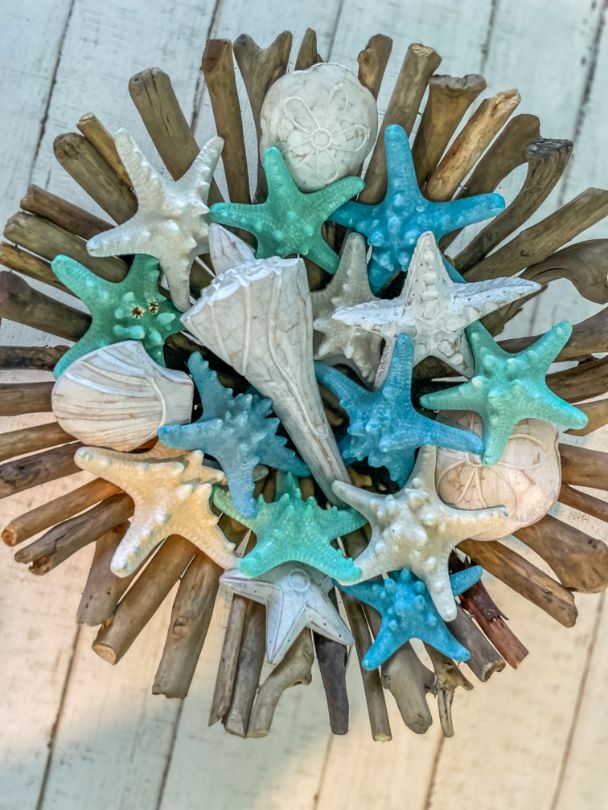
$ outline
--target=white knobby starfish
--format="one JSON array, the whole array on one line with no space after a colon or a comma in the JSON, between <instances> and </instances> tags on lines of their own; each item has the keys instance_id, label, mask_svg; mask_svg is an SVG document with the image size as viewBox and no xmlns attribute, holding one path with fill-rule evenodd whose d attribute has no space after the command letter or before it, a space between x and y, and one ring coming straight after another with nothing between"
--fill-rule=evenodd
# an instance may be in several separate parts
<instances>
[{"instance_id":1,"label":"white knobby starfish","mask_svg":"<svg viewBox=\"0 0 608 810\"><path fill-rule=\"evenodd\" d=\"M356 306L340 307L333 316L338 321L385 337L387 344L375 385L380 385L389 364L395 337L405 333L415 341L414 363L418 363L428 356L437 357L465 375L472 375L474 363L464 331L467 326L497 309L537 290L540 286L535 282L517 278L500 278L476 283L459 283L452 280L445 266L443 257L431 232L425 232L419 238L408 270L403 290L397 298L385 300L376 298Z\"/></svg>"},{"instance_id":2,"label":"white knobby starfish","mask_svg":"<svg viewBox=\"0 0 608 810\"><path fill-rule=\"evenodd\" d=\"M345 645L354 644L351 634L328 595L333 581L321 572L303 564L290 562L278 566L255 578L251 578L236 570L226 571L220 581L236 593L265 605L267 609L266 645L268 661L273 664L279 663L304 628L309 627L320 634Z\"/></svg>"},{"instance_id":3,"label":"white knobby starfish","mask_svg":"<svg viewBox=\"0 0 608 810\"><path fill-rule=\"evenodd\" d=\"M367 548L355 559L355 564L362 572L361 581L406 567L425 583L437 610L445 621L456 619L456 606L451 588L448 560L453 548L461 541L491 529L498 533L508 514L504 507L468 510L457 509L447 505L438 496L435 483L436 446L425 446L420 449L415 466L404 488L394 495L380 495L338 481L333 484L335 493L344 501L367 517L373 531Z\"/></svg>"},{"instance_id":4,"label":"white knobby starfish","mask_svg":"<svg viewBox=\"0 0 608 810\"><path fill-rule=\"evenodd\" d=\"M211 180L219 159L224 142L222 138L214 137L207 142L182 178L174 181L162 175L152 166L130 134L122 128L115 135L116 148L131 180L138 203L138 210L129 220L88 240L87 249L92 256L105 256L131 254L146 254L157 258L166 277L173 302L182 312L190 306L189 281L191 265L197 255L207 251L209 226L206 217L209 211L207 203Z\"/></svg>"}]
</instances>

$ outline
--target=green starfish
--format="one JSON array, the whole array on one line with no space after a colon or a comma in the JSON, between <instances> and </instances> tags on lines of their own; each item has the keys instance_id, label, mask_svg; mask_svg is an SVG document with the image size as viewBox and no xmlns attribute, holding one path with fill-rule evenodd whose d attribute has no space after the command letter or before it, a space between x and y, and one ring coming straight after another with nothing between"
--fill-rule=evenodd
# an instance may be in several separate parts
<instances>
[{"instance_id":1,"label":"green starfish","mask_svg":"<svg viewBox=\"0 0 608 810\"><path fill-rule=\"evenodd\" d=\"M482 325L473 323L466 331L474 357L475 375L470 381L456 387L424 395L420 401L424 407L436 410L467 410L477 412L483 419L485 450L481 460L491 466L499 461L512 430L519 421L530 417L554 423L563 428L583 428L587 422L587 417L582 411L555 395L546 385L545 374L571 335L573 325L563 320L528 348L517 354L510 354L501 349Z\"/></svg>"},{"instance_id":2,"label":"green starfish","mask_svg":"<svg viewBox=\"0 0 608 810\"><path fill-rule=\"evenodd\" d=\"M146 255L136 255L127 276L118 283L106 281L72 258L59 255L52 261L52 269L59 280L82 300L91 312L92 323L81 339L64 354L55 367L54 372L56 378L75 360L93 350L125 340L140 340L150 356L158 363L164 366L163 345L168 336L182 329L178 311L158 289L159 265L155 259Z\"/></svg>"},{"instance_id":3,"label":"green starfish","mask_svg":"<svg viewBox=\"0 0 608 810\"><path fill-rule=\"evenodd\" d=\"M361 572L351 559L343 555L341 551L331 545L331 541L364 525L367 520L353 509L320 508L313 496L303 501L297 478L290 473L277 473L275 501L267 503L260 494L257 500L257 515L252 518L244 516L238 511L228 490L218 487L214 488L213 502L215 506L253 531L257 537L257 543L253 550L239 562L239 570L251 577L259 576L278 565L290 561L300 562L311 566L340 582L350 583L359 579Z\"/></svg>"},{"instance_id":4,"label":"green starfish","mask_svg":"<svg viewBox=\"0 0 608 810\"><path fill-rule=\"evenodd\" d=\"M363 189L364 183L359 177L345 177L316 192L304 193L297 187L290 175L286 164L278 148L272 147L265 151L263 161L268 187L268 194L265 203L253 205L229 203L217 203L210 208L212 221L247 230L254 234L258 242L256 255L258 259L276 256L284 257L293 254L303 254L333 275L338 267L339 257L322 238L321 227L333 212Z\"/></svg>"}]
</instances>

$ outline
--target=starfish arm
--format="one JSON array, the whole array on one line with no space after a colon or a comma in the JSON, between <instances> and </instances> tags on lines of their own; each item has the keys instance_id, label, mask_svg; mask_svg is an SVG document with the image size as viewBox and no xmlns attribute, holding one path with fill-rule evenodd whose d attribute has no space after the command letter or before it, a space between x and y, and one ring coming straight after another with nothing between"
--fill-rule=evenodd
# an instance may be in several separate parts
<instances>
[{"instance_id":1,"label":"starfish arm","mask_svg":"<svg viewBox=\"0 0 608 810\"><path fill-rule=\"evenodd\" d=\"M453 231L490 218L501 212L505 207L504 197L493 192L492 194L483 194L449 201L448 203L433 203L431 209L436 215L436 227L434 231L437 238Z\"/></svg>"},{"instance_id":2,"label":"starfish arm","mask_svg":"<svg viewBox=\"0 0 608 810\"><path fill-rule=\"evenodd\" d=\"M238 510L231 494L226 488L220 487L213 487L213 503L221 512L236 520L243 525L254 530L256 523L255 519L246 517ZM261 504L258 498L258 511Z\"/></svg>"},{"instance_id":3,"label":"starfish arm","mask_svg":"<svg viewBox=\"0 0 608 810\"><path fill-rule=\"evenodd\" d=\"M270 467L289 472L298 477L305 477L311 475L308 467L299 457L295 452L279 441L280 437L275 436L274 439L267 442L260 448L260 462Z\"/></svg>"},{"instance_id":4,"label":"starfish arm","mask_svg":"<svg viewBox=\"0 0 608 810\"><path fill-rule=\"evenodd\" d=\"M572 333L572 324L568 321L564 320L556 325L548 332L537 340L519 355L533 366L546 373L561 351L568 341Z\"/></svg>"},{"instance_id":5,"label":"starfish arm","mask_svg":"<svg viewBox=\"0 0 608 810\"><path fill-rule=\"evenodd\" d=\"M439 560L434 570L431 575L423 576L423 571L417 572L425 582L428 592L439 615L445 621L451 621L455 619L457 615L457 606L450 585L450 579L447 562L447 554L444 559Z\"/></svg>"},{"instance_id":6,"label":"starfish arm","mask_svg":"<svg viewBox=\"0 0 608 810\"><path fill-rule=\"evenodd\" d=\"M173 533L183 535L219 566L224 569L232 569L237 565L238 559L234 553L235 545L228 540L215 521L208 521L208 504L200 508L195 507L193 511L181 525L181 521L177 520L172 527ZM195 526L192 525L198 514L199 519Z\"/></svg>"},{"instance_id":7,"label":"starfish arm","mask_svg":"<svg viewBox=\"0 0 608 810\"><path fill-rule=\"evenodd\" d=\"M345 375L332 367L320 362L315 362L315 372L319 382L339 399L341 405L349 414L354 410L361 408L366 403L368 403L372 394Z\"/></svg>"},{"instance_id":8,"label":"starfish arm","mask_svg":"<svg viewBox=\"0 0 608 810\"><path fill-rule=\"evenodd\" d=\"M200 396L204 411L204 419L224 417L234 398L231 390L220 383L217 373L210 369L208 362L198 353L193 353L188 360L188 367Z\"/></svg>"},{"instance_id":9,"label":"starfish arm","mask_svg":"<svg viewBox=\"0 0 608 810\"><path fill-rule=\"evenodd\" d=\"M460 595L477 583L481 579L483 572L483 568L477 564L461 571L455 573L450 576L450 580L452 591L455 597Z\"/></svg>"},{"instance_id":10,"label":"starfish arm","mask_svg":"<svg viewBox=\"0 0 608 810\"><path fill-rule=\"evenodd\" d=\"M318 608L313 605L309 605L307 609L308 626L316 632L328 638L346 646L353 645L355 642L350 630L340 615L337 609L328 597L322 591L319 595L319 602L320 604Z\"/></svg>"},{"instance_id":11,"label":"starfish arm","mask_svg":"<svg viewBox=\"0 0 608 810\"><path fill-rule=\"evenodd\" d=\"M319 509L316 514L317 520L324 531L327 538L332 539L342 536L362 527L367 521L365 517L354 509L343 509L333 506L327 509Z\"/></svg>"},{"instance_id":12,"label":"starfish arm","mask_svg":"<svg viewBox=\"0 0 608 810\"><path fill-rule=\"evenodd\" d=\"M126 453L98 447L81 447L75 453L74 460L81 469L103 478L128 492L130 482L137 479L150 478L159 468L158 463L151 459L147 453ZM183 470L185 465L178 458L163 463L163 472L169 475L173 472L179 472Z\"/></svg>"},{"instance_id":13,"label":"starfish arm","mask_svg":"<svg viewBox=\"0 0 608 810\"><path fill-rule=\"evenodd\" d=\"M207 424L212 425L218 420L214 420L209 423L204 423L196 422L192 424L184 425L165 425L158 429L158 436L162 443L167 446L173 448L190 451L195 450L202 450L211 456L215 456L214 450L208 446L206 430Z\"/></svg>"},{"instance_id":14,"label":"starfish arm","mask_svg":"<svg viewBox=\"0 0 608 810\"><path fill-rule=\"evenodd\" d=\"M380 292L395 276L399 272L407 268L400 265L392 255L392 251L383 250L374 247L369 265L369 281L372 291L376 294Z\"/></svg>"},{"instance_id":15,"label":"starfish arm","mask_svg":"<svg viewBox=\"0 0 608 810\"><path fill-rule=\"evenodd\" d=\"M253 497L254 487L253 474L259 460L251 455L241 455L232 459L224 456L222 460L222 466L226 475L229 489L235 506L245 518L254 518L256 513L256 503Z\"/></svg>"},{"instance_id":16,"label":"starfish arm","mask_svg":"<svg viewBox=\"0 0 608 810\"><path fill-rule=\"evenodd\" d=\"M288 495L293 499L297 501L302 500L301 492L297 477L286 471L278 471L275 482L275 501L279 501L284 495Z\"/></svg>"},{"instance_id":17,"label":"starfish arm","mask_svg":"<svg viewBox=\"0 0 608 810\"><path fill-rule=\"evenodd\" d=\"M190 275L192 263L195 255L181 256L175 251L166 251L162 250L163 255L159 255L158 258L165 275L172 301L175 307L182 312L190 308L191 304L190 285ZM196 254L196 243L193 239L194 245L191 254Z\"/></svg>"},{"instance_id":18,"label":"starfish arm","mask_svg":"<svg viewBox=\"0 0 608 810\"><path fill-rule=\"evenodd\" d=\"M281 542L282 538L279 530L275 530L271 535L258 536L258 540L255 547L238 562L238 569L248 577L259 577L271 569L276 567L290 560L290 554L284 543Z\"/></svg>"},{"instance_id":19,"label":"starfish arm","mask_svg":"<svg viewBox=\"0 0 608 810\"><path fill-rule=\"evenodd\" d=\"M267 201L271 203L280 201L279 195L295 193L300 192L290 175L289 170L280 150L276 147L271 147L266 149L262 158L262 162L267 181L268 191Z\"/></svg>"},{"instance_id":20,"label":"starfish arm","mask_svg":"<svg viewBox=\"0 0 608 810\"><path fill-rule=\"evenodd\" d=\"M323 239L320 235L311 244L306 254L309 259L331 274L335 273L338 267L339 261L338 256L328 244Z\"/></svg>"},{"instance_id":21,"label":"starfish arm","mask_svg":"<svg viewBox=\"0 0 608 810\"><path fill-rule=\"evenodd\" d=\"M470 653L467 648L460 643L449 631L447 627L439 617L437 624L426 632L421 631L419 639L449 658L459 662L467 661L470 657Z\"/></svg>"},{"instance_id":22,"label":"starfish arm","mask_svg":"<svg viewBox=\"0 0 608 810\"><path fill-rule=\"evenodd\" d=\"M383 396L395 402L411 402L410 392L411 388L411 382L414 364L414 343L410 337L404 334L398 336L394 343L387 375L381 387Z\"/></svg>"},{"instance_id":23,"label":"starfish arm","mask_svg":"<svg viewBox=\"0 0 608 810\"><path fill-rule=\"evenodd\" d=\"M475 378L471 381L457 386L423 395L420 399L420 403L424 408L437 411L448 410L471 410L479 413L483 410L484 404L484 396L480 386L476 382L478 378Z\"/></svg>"},{"instance_id":24,"label":"starfish arm","mask_svg":"<svg viewBox=\"0 0 608 810\"><path fill-rule=\"evenodd\" d=\"M479 320L499 308L531 294L540 289L541 285L536 282L518 278L502 278L492 280L458 285L454 287L452 295L458 301L462 301L464 308L469 302L473 308L471 315L475 315L475 320Z\"/></svg>"},{"instance_id":25,"label":"starfish arm","mask_svg":"<svg viewBox=\"0 0 608 810\"><path fill-rule=\"evenodd\" d=\"M389 629L388 623L385 619L381 625L380 630L373 643L362 658L361 664L365 670L374 670L378 668L383 664L398 650L409 641L412 636L405 630L401 628L394 630Z\"/></svg>"},{"instance_id":26,"label":"starfish arm","mask_svg":"<svg viewBox=\"0 0 608 810\"><path fill-rule=\"evenodd\" d=\"M539 408L539 418L552 422L563 429L582 429L588 424L588 417L582 410L562 399L555 394L547 387L547 391L543 392L542 404Z\"/></svg>"},{"instance_id":27,"label":"starfish arm","mask_svg":"<svg viewBox=\"0 0 608 810\"><path fill-rule=\"evenodd\" d=\"M374 299L369 301L351 306L340 306L331 314L334 320L349 326L384 336L393 336L392 324L401 316L403 311L401 306L393 301L388 301L381 299Z\"/></svg>"},{"instance_id":28,"label":"starfish arm","mask_svg":"<svg viewBox=\"0 0 608 810\"><path fill-rule=\"evenodd\" d=\"M372 207L359 203L351 202L347 202L332 213L329 219L333 222L355 230L366 235L366 223L368 219L368 213Z\"/></svg>"},{"instance_id":29,"label":"starfish arm","mask_svg":"<svg viewBox=\"0 0 608 810\"><path fill-rule=\"evenodd\" d=\"M129 529L122 539L111 560L111 572L118 577L129 577L146 558L155 547L167 536L168 532L164 533L155 526L154 530L149 524L148 515L140 516L136 514L132 521Z\"/></svg>"},{"instance_id":30,"label":"starfish arm","mask_svg":"<svg viewBox=\"0 0 608 810\"><path fill-rule=\"evenodd\" d=\"M382 505L384 501L384 496L374 493L372 493L341 481L335 481L332 485L333 492L346 503L355 510L366 517L368 520L374 516L376 512Z\"/></svg>"},{"instance_id":31,"label":"starfish arm","mask_svg":"<svg viewBox=\"0 0 608 810\"><path fill-rule=\"evenodd\" d=\"M300 633L307 625L304 604L295 609L286 609L285 600L282 594L278 599L270 601L267 606L266 637L266 656L270 664L276 665L280 663Z\"/></svg>"},{"instance_id":32,"label":"starfish arm","mask_svg":"<svg viewBox=\"0 0 608 810\"><path fill-rule=\"evenodd\" d=\"M207 141L189 168L184 176L177 181L178 187L185 189L195 189L205 203L207 202L209 190L212 178L218 164L224 144L223 138L216 136Z\"/></svg>"},{"instance_id":33,"label":"starfish arm","mask_svg":"<svg viewBox=\"0 0 608 810\"><path fill-rule=\"evenodd\" d=\"M75 361L94 350L110 344L115 341L109 341L103 330L101 330L93 322L86 333L60 357L53 370L53 374L57 378Z\"/></svg>"},{"instance_id":34,"label":"starfish arm","mask_svg":"<svg viewBox=\"0 0 608 810\"><path fill-rule=\"evenodd\" d=\"M149 162L129 132L124 129L119 129L115 136L115 144L121 160L128 174L138 201L138 211L144 211L155 212L156 206L156 199L163 193L163 178Z\"/></svg>"},{"instance_id":35,"label":"starfish arm","mask_svg":"<svg viewBox=\"0 0 608 810\"><path fill-rule=\"evenodd\" d=\"M365 183L360 177L345 177L314 193L315 208L323 221L329 219L330 215L344 204L363 190Z\"/></svg>"},{"instance_id":36,"label":"starfish arm","mask_svg":"<svg viewBox=\"0 0 608 810\"><path fill-rule=\"evenodd\" d=\"M482 457L483 463L487 466L492 466L499 461L504 451L510 436L514 427L518 419L511 414L504 412L501 414L487 414L483 416L483 429L484 449Z\"/></svg>"},{"instance_id":37,"label":"starfish arm","mask_svg":"<svg viewBox=\"0 0 608 810\"><path fill-rule=\"evenodd\" d=\"M253 205L227 202L229 203L216 203L211 206L209 215L212 222L244 229L256 235L258 230L258 215L256 209L260 209L265 204Z\"/></svg>"},{"instance_id":38,"label":"starfish arm","mask_svg":"<svg viewBox=\"0 0 608 810\"><path fill-rule=\"evenodd\" d=\"M428 420L429 424L428 426L425 420L425 438L428 440L423 443L433 444L437 446L481 455L484 448L484 444L482 438L472 431L454 427L434 420Z\"/></svg>"},{"instance_id":39,"label":"starfish arm","mask_svg":"<svg viewBox=\"0 0 608 810\"><path fill-rule=\"evenodd\" d=\"M387 186L388 194L407 194L409 198L408 203L413 207L417 198L422 198L418 184L409 141L407 134L401 126L394 124L386 127L384 136L386 156Z\"/></svg>"},{"instance_id":40,"label":"starfish arm","mask_svg":"<svg viewBox=\"0 0 608 810\"><path fill-rule=\"evenodd\" d=\"M499 533L508 516L508 512L504 506L470 510L456 509L445 506L448 512L446 533L454 544L475 535L490 531Z\"/></svg>"},{"instance_id":41,"label":"starfish arm","mask_svg":"<svg viewBox=\"0 0 608 810\"><path fill-rule=\"evenodd\" d=\"M54 274L60 281L80 298L90 310L102 304L109 305L113 298L113 289L115 285L99 277L83 265L71 258L63 255L59 255L50 263Z\"/></svg>"},{"instance_id":42,"label":"starfish arm","mask_svg":"<svg viewBox=\"0 0 608 810\"><path fill-rule=\"evenodd\" d=\"M86 244L87 249L91 256L98 257L106 257L118 255L137 254L154 255L154 249L149 228L144 225L136 213L132 218L126 222L111 229L97 234L89 239Z\"/></svg>"}]
</instances>

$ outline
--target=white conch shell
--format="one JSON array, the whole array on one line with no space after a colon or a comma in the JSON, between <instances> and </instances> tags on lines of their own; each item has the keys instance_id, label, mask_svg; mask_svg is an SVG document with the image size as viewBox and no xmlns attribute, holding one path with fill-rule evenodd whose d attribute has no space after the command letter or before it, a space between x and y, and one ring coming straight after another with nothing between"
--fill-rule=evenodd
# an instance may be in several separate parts
<instances>
[{"instance_id":1,"label":"white conch shell","mask_svg":"<svg viewBox=\"0 0 608 810\"><path fill-rule=\"evenodd\" d=\"M319 63L306 70L289 72L275 82L266 95L261 110L261 129L260 152L274 145L280 149L296 184L304 191L315 191L345 176L356 174L376 139L378 115L374 97L346 67L331 63Z\"/></svg>"},{"instance_id":2,"label":"white conch shell","mask_svg":"<svg viewBox=\"0 0 608 810\"><path fill-rule=\"evenodd\" d=\"M446 502L463 509L479 509L503 504L507 508L509 516L499 532L486 531L474 536L474 539L485 540L499 539L521 528L535 523L546 514L557 499L561 484L561 466L558 447L559 433L553 424L539 420L525 419L517 424L499 461L494 466L484 466L476 454L439 448L437 453L436 482L439 495ZM441 418L481 435L481 420L478 414L470 412L444 412Z\"/></svg>"},{"instance_id":3,"label":"white conch shell","mask_svg":"<svg viewBox=\"0 0 608 810\"><path fill-rule=\"evenodd\" d=\"M215 279L203 292L198 302L182 316L183 323L192 334L220 358L232 366L264 395L272 399L274 409L311 472L332 502L339 502L330 487L334 480L350 481L323 409L314 371L312 351L312 313L311 300L304 263L300 258L272 258L254 261L226 271Z\"/></svg>"},{"instance_id":4,"label":"white conch shell","mask_svg":"<svg viewBox=\"0 0 608 810\"><path fill-rule=\"evenodd\" d=\"M194 384L187 374L161 367L148 354L140 341L130 340L96 349L73 362L59 377L53 389L52 400L53 411L61 427L70 434L85 443L125 451L134 449L153 437L161 425L185 423L191 420Z\"/></svg>"},{"instance_id":5,"label":"white conch shell","mask_svg":"<svg viewBox=\"0 0 608 810\"><path fill-rule=\"evenodd\" d=\"M210 257L215 275L220 275L227 270L255 260L255 250L238 236L217 223L210 223L208 236Z\"/></svg>"}]
</instances>

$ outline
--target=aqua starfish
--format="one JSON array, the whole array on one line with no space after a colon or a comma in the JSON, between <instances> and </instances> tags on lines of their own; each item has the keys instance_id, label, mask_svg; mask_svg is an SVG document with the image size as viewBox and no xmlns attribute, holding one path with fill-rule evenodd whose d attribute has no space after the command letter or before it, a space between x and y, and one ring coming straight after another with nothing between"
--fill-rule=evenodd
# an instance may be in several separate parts
<instances>
[{"instance_id":1,"label":"aqua starfish","mask_svg":"<svg viewBox=\"0 0 608 810\"><path fill-rule=\"evenodd\" d=\"M398 270L407 270L418 239L423 232L431 231L438 240L445 234L496 215L504 208L504 200L499 194L483 194L446 202L431 202L424 197L418 186L407 134L399 125L390 125L385 130L387 193L382 202L372 205L348 202L331 216L331 220L364 234L373 249L370 265L370 284L374 293L383 288ZM461 280L461 276L449 267L454 281Z\"/></svg>"},{"instance_id":2,"label":"aqua starfish","mask_svg":"<svg viewBox=\"0 0 608 810\"><path fill-rule=\"evenodd\" d=\"M413 468L416 448L429 444L480 454L484 444L476 434L441 423L420 414L413 406L411 396L414 345L410 337L402 335L397 338L386 379L377 391L369 391L335 369L317 362L315 366L319 381L338 397L350 420L348 434L340 444L341 453L347 461L367 459L371 467L387 467L392 479L402 487Z\"/></svg>"},{"instance_id":3,"label":"aqua starfish","mask_svg":"<svg viewBox=\"0 0 608 810\"><path fill-rule=\"evenodd\" d=\"M482 416L484 445L483 462L489 466L497 463L516 424L527 417L552 422L563 429L584 427L588 420L582 411L555 395L546 385L545 374L571 335L573 325L563 320L528 348L517 354L510 354L499 347L482 324L472 324L466 331L474 357L475 375L470 381L456 387L421 396L421 404L426 408L438 410L474 411Z\"/></svg>"},{"instance_id":4,"label":"aqua starfish","mask_svg":"<svg viewBox=\"0 0 608 810\"><path fill-rule=\"evenodd\" d=\"M471 654L450 632L437 610L423 581L414 576L407 567L391 574L384 580L375 579L349 586L339 586L342 590L375 609L381 615L381 628L373 643L366 653L361 662L365 669L372 670L381 666L392 655L412 638L419 639L455 661L466 661ZM483 570L480 566L473 566L449 576L453 595L457 596L472 587L481 577Z\"/></svg>"},{"instance_id":5,"label":"aqua starfish","mask_svg":"<svg viewBox=\"0 0 608 810\"><path fill-rule=\"evenodd\" d=\"M55 367L54 372L56 378L75 360L93 350L125 340L139 340L150 355L157 363L164 366L163 345L168 336L182 329L178 311L158 289L159 269L157 260L145 255L136 255L127 276L117 284L101 278L78 262L66 256L57 256L52 263L52 269L58 279L84 302L91 312L92 322L84 336L62 356Z\"/></svg>"},{"instance_id":6,"label":"aqua starfish","mask_svg":"<svg viewBox=\"0 0 608 810\"><path fill-rule=\"evenodd\" d=\"M272 256L284 257L293 254L302 254L332 274L337 270L339 260L337 255L323 239L321 229L325 221L345 202L362 190L364 183L359 177L347 177L337 181L318 191L310 193L302 193L292 179L284 159L277 147L271 147L264 152L263 163L268 185L268 196L264 203L253 205L229 203L217 203L211 207L211 218L215 222L247 230L254 234L258 242L256 256L263 259Z\"/></svg>"},{"instance_id":7,"label":"aqua starfish","mask_svg":"<svg viewBox=\"0 0 608 810\"><path fill-rule=\"evenodd\" d=\"M234 395L232 391L221 384L216 374L199 354L192 354L187 364L200 395L203 413L200 419L192 424L167 426L160 429L159 436L164 444L184 450L200 450L216 459L226 474L229 488L236 506L247 517L255 515L255 502L252 497L254 486L253 472L259 463L303 476L310 474L307 467L286 444L286 439L276 434L280 419L268 417L272 406L271 400L252 393Z\"/></svg>"},{"instance_id":8,"label":"aqua starfish","mask_svg":"<svg viewBox=\"0 0 608 810\"><path fill-rule=\"evenodd\" d=\"M294 561L309 565L341 582L355 582L362 574L351 559L344 556L340 550L331 545L331 541L364 525L367 520L353 509L320 508L313 496L303 501L297 479L289 473L279 473L277 477L275 501L269 504L259 495L257 502L257 515L253 518L244 517L238 510L229 492L222 488L215 488L213 499L215 506L253 531L257 537L257 543L253 550L239 562L239 570L251 577L260 576L270 569L285 562Z\"/></svg>"}]
</instances>

